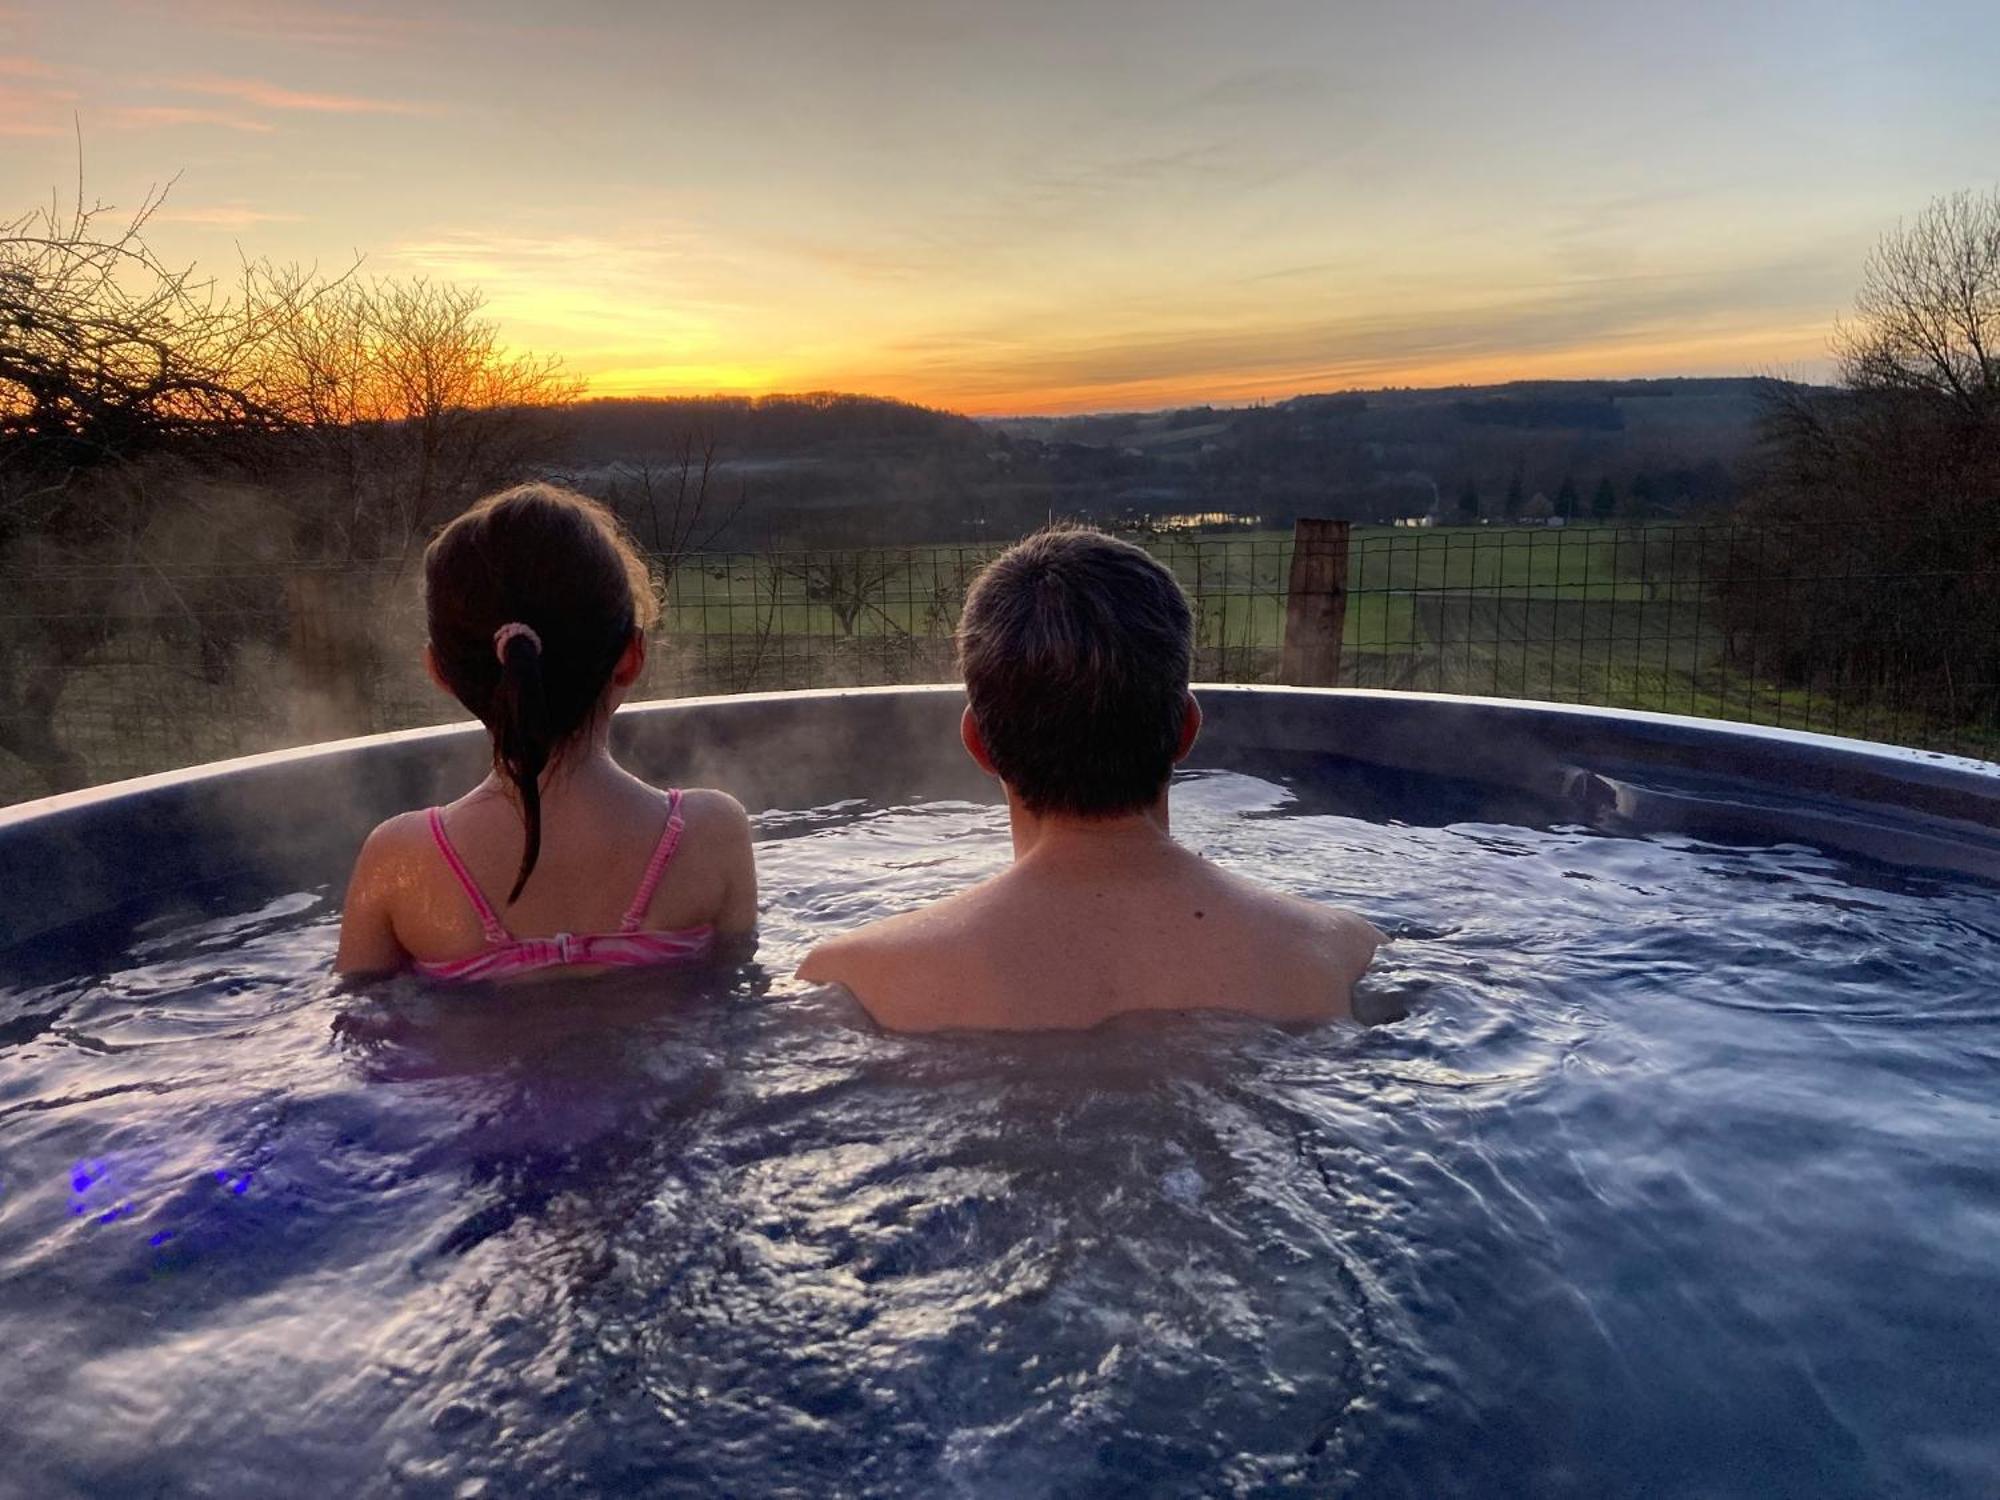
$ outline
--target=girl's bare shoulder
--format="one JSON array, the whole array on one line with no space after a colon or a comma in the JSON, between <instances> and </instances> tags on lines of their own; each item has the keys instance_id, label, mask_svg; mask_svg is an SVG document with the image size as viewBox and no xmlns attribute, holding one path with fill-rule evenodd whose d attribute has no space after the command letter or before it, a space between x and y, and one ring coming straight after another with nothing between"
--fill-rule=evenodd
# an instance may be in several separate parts
<instances>
[{"instance_id":1,"label":"girl's bare shoulder","mask_svg":"<svg viewBox=\"0 0 2000 1500\"><path fill-rule=\"evenodd\" d=\"M429 828L427 810L412 810L394 815L377 824L364 841L357 861L358 865L383 867L403 864L429 848L433 841Z\"/></svg>"},{"instance_id":2,"label":"girl's bare shoulder","mask_svg":"<svg viewBox=\"0 0 2000 1500\"><path fill-rule=\"evenodd\" d=\"M748 815L740 802L728 793L713 788L683 788L680 813L689 842L715 848L746 846L751 842L751 827Z\"/></svg>"},{"instance_id":3,"label":"girl's bare shoulder","mask_svg":"<svg viewBox=\"0 0 2000 1500\"><path fill-rule=\"evenodd\" d=\"M697 819L748 826L748 815L742 804L731 794L715 788L688 787L681 789L682 800L681 807L683 817L691 824Z\"/></svg>"}]
</instances>

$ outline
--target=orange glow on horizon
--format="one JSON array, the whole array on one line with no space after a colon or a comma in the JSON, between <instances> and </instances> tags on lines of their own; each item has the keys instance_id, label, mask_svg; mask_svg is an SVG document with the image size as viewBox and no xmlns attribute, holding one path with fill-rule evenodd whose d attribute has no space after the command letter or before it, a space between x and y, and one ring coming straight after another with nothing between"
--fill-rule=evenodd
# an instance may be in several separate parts
<instances>
[{"instance_id":1,"label":"orange glow on horizon","mask_svg":"<svg viewBox=\"0 0 2000 1500\"><path fill-rule=\"evenodd\" d=\"M1668 337L1654 336L1563 349L1496 353L1463 359L1411 364L1369 361L1273 372L1225 370L1113 382L1029 384L1007 389L920 381L888 372L846 375L743 365L663 365L582 373L589 397L682 399L710 396L749 397L831 391L878 397L976 417L1029 417L1282 401L1298 395L1377 389L1431 389L1537 380L1628 380L1793 374L1825 361L1828 333L1824 326L1790 325Z\"/></svg>"},{"instance_id":2,"label":"orange glow on horizon","mask_svg":"<svg viewBox=\"0 0 2000 1500\"><path fill-rule=\"evenodd\" d=\"M148 240L162 257L228 281L241 258L477 289L508 348L554 357L595 396L853 391L984 417L1277 401L1300 393L1547 380L1826 373L1828 338L1881 234L1934 195L1990 177L1990 67L2000 12L1925 25L1860 9L1801 34L1714 11L1670 29L1599 6L1556 28L1493 14L1442 30L1408 5L1291 7L1282 24L1247 25L1227 7L1163 10L1132 0L1033 11L963 6L919 24L905 5L784 6L781 26L753 7L601 7L551 22L443 0L417 16L357 16L328 0L283 0L275 27L240 0L157 10L96 0L0 6L0 196L24 209L70 191L87 141L88 196L130 205L179 171ZM107 66L104 37L145 67ZM656 59L687 59L664 87Z\"/></svg>"}]
</instances>

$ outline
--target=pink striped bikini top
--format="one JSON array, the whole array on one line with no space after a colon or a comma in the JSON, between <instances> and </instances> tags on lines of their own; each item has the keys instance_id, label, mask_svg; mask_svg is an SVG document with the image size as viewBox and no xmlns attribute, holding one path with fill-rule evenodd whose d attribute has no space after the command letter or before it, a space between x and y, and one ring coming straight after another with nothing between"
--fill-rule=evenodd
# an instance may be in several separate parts
<instances>
[{"instance_id":1,"label":"pink striped bikini top","mask_svg":"<svg viewBox=\"0 0 2000 1500\"><path fill-rule=\"evenodd\" d=\"M506 978L550 968L574 966L629 967L691 962L709 954L715 937L711 924L672 931L640 931L640 926L659 883L678 845L685 825L680 813L682 794L678 789L669 792L669 817L634 896L615 933L559 933L549 937L515 938L509 933L471 875L446 833L440 807L428 810L428 824L436 845L481 922L486 947L462 959L433 962L415 961L414 968L425 976L447 980L485 980Z\"/></svg>"}]
</instances>

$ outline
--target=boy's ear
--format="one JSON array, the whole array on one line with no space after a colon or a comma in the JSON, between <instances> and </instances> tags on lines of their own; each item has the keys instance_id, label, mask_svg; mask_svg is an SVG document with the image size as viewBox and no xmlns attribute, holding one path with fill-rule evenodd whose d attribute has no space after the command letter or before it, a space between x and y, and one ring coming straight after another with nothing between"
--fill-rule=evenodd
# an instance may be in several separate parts
<instances>
[{"instance_id":1,"label":"boy's ear","mask_svg":"<svg viewBox=\"0 0 2000 1500\"><path fill-rule=\"evenodd\" d=\"M1186 696L1183 719L1178 746L1173 762L1177 765L1187 758L1198 738L1203 722L1202 714L1196 699L1191 692Z\"/></svg>"},{"instance_id":2,"label":"boy's ear","mask_svg":"<svg viewBox=\"0 0 2000 1500\"><path fill-rule=\"evenodd\" d=\"M442 674L433 649L428 642L424 645L423 658L426 672L432 682L442 691L451 696L455 696Z\"/></svg>"},{"instance_id":3,"label":"boy's ear","mask_svg":"<svg viewBox=\"0 0 2000 1500\"><path fill-rule=\"evenodd\" d=\"M999 775L993 763L969 705L962 713L960 726L961 742L967 753L984 772L995 777Z\"/></svg>"},{"instance_id":4,"label":"boy's ear","mask_svg":"<svg viewBox=\"0 0 2000 1500\"><path fill-rule=\"evenodd\" d=\"M613 670L611 681L616 688L628 688L636 682L643 671L647 657L646 637L643 631L635 629Z\"/></svg>"}]
</instances>

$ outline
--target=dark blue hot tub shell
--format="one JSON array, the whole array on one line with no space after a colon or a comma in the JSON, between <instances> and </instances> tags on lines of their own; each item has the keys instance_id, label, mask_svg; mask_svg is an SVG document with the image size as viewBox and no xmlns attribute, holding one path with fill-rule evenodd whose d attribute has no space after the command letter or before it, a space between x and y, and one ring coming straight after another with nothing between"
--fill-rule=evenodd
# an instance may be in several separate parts
<instances>
[{"instance_id":1,"label":"dark blue hot tub shell","mask_svg":"<svg viewBox=\"0 0 2000 1500\"><path fill-rule=\"evenodd\" d=\"M1523 702L1364 691L1211 686L1199 690L1206 723L1190 767L1235 767L1269 756L1313 756L1381 778L1450 779L1548 823L1573 823L1614 832L1673 833L1729 844L1802 843L1887 864L2000 878L2000 768L1976 762L1820 736L1668 716ZM0 951L30 952L48 937L105 922L124 928L191 891L226 885L237 899L339 885L367 828L391 813L455 797L480 776L487 742L476 724L392 734L252 757L0 809ZM944 686L760 695L631 705L617 716L618 750L635 771L661 783L722 785L754 808L818 806L845 798L993 797L993 789L957 747L961 691Z\"/></svg>"}]
</instances>

